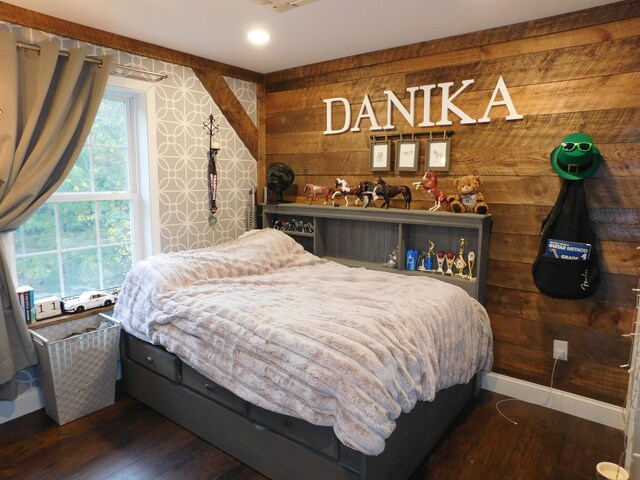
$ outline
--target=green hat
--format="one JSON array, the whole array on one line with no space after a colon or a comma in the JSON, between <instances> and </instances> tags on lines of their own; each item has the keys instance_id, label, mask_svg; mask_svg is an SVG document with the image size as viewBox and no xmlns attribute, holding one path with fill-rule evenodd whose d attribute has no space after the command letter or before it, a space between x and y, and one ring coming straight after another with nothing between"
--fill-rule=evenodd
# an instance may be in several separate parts
<instances>
[{"instance_id":1,"label":"green hat","mask_svg":"<svg viewBox=\"0 0 640 480\"><path fill-rule=\"evenodd\" d=\"M552 167L558 175L567 180L581 180L590 177L596 172L600 165L602 158L599 149L594 145L591 137L583 133L573 133L564 138L563 142L552 151L550 157L550 162Z\"/></svg>"}]
</instances>

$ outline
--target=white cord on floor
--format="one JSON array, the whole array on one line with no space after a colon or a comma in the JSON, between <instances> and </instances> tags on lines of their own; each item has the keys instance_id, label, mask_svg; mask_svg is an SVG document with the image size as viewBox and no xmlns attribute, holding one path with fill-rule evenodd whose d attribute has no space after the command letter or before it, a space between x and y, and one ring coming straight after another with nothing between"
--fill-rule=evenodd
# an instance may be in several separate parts
<instances>
[{"instance_id":1,"label":"white cord on floor","mask_svg":"<svg viewBox=\"0 0 640 480\"><path fill-rule=\"evenodd\" d=\"M504 414L502 412L499 407L500 404L511 401L515 401L520 400L515 398L507 398L509 399L504 399L497 402L495 407L498 413L507 420L515 425L519 424L513 420L509 418ZM559 358L556 358L553 365L550 384L549 391L547 398L541 406L546 406L550 400L553 388L553 383L556 365Z\"/></svg>"}]
</instances>

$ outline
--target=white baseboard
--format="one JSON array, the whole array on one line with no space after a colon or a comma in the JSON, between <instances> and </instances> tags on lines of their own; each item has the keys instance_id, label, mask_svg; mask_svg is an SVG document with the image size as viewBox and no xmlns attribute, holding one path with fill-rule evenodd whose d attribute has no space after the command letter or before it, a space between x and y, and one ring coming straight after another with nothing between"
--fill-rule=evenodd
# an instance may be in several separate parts
<instances>
[{"instance_id":1,"label":"white baseboard","mask_svg":"<svg viewBox=\"0 0 640 480\"><path fill-rule=\"evenodd\" d=\"M18 395L15 401L0 401L0 424L4 423L19 417L44 408L44 400L40 388L34 387Z\"/></svg>"},{"instance_id":2,"label":"white baseboard","mask_svg":"<svg viewBox=\"0 0 640 480\"><path fill-rule=\"evenodd\" d=\"M558 411L589 420L604 425L622 430L624 429L624 408L578 395L554 389L550 393L551 388L496 373L481 375L481 383L483 389L501 394L533 404L542 405L546 403L545 407Z\"/></svg>"}]
</instances>

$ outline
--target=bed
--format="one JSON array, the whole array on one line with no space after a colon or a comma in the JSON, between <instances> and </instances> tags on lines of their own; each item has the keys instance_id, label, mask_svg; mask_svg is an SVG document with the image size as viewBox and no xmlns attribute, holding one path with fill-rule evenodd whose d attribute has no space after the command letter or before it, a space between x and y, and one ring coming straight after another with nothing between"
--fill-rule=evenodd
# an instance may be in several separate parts
<instances>
[{"instance_id":1,"label":"bed","mask_svg":"<svg viewBox=\"0 0 640 480\"><path fill-rule=\"evenodd\" d=\"M129 393L272 479L326 478L367 479L408 477L475 391L475 374L489 371L492 363L492 338L488 316L482 306L459 288L429 277L408 277L394 273L352 268L311 255L287 235L274 229L248 231L235 241L211 248L159 255L138 263L128 274L114 312L124 329L122 350L124 386Z\"/></svg>"}]
</instances>

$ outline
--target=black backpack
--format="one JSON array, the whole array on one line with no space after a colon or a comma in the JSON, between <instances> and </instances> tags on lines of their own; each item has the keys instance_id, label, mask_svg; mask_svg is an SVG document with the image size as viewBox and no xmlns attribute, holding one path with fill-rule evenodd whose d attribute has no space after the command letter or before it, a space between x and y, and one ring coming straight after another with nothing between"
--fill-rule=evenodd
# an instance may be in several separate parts
<instances>
[{"instance_id":1,"label":"black backpack","mask_svg":"<svg viewBox=\"0 0 640 480\"><path fill-rule=\"evenodd\" d=\"M596 236L591 224L585 199L583 180L564 181L564 183L555 204L542 225L540 247L532 268L534 283L542 293L556 298L577 299L590 296L595 292L600 282L600 271L596 246Z\"/></svg>"}]
</instances>

